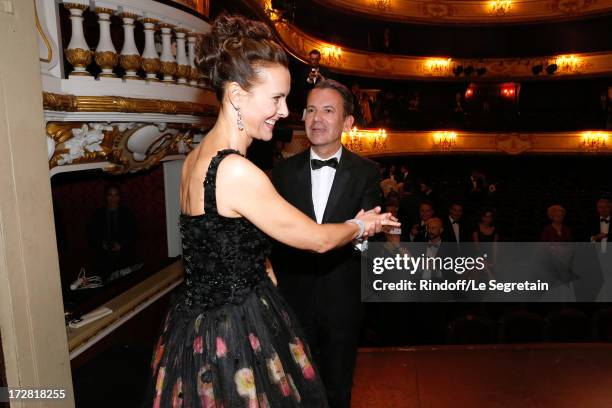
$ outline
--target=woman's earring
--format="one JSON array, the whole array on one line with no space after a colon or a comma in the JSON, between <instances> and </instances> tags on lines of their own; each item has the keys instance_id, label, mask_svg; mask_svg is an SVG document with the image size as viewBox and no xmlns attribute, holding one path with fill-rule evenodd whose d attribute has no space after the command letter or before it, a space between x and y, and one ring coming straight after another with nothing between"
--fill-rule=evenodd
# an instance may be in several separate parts
<instances>
[{"instance_id":1,"label":"woman's earring","mask_svg":"<svg viewBox=\"0 0 612 408\"><path fill-rule=\"evenodd\" d=\"M242 115L240 109L241 108L236 108L237 114L237 125L240 131L243 131L244 129L244 124L242 119Z\"/></svg>"}]
</instances>

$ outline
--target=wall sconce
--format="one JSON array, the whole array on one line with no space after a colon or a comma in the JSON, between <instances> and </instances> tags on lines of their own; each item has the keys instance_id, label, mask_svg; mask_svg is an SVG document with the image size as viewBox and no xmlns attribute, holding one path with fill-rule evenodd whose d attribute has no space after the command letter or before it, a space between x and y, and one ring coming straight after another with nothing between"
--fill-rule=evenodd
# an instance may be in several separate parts
<instances>
[{"instance_id":1,"label":"wall sconce","mask_svg":"<svg viewBox=\"0 0 612 408\"><path fill-rule=\"evenodd\" d=\"M601 150L606 147L609 139L609 135L607 132L599 131L586 131L581 134L581 142L580 144L582 148L588 151L597 151Z\"/></svg>"},{"instance_id":2,"label":"wall sconce","mask_svg":"<svg viewBox=\"0 0 612 408\"><path fill-rule=\"evenodd\" d=\"M424 72L434 75L444 75L448 74L450 69L451 63L451 58L442 59L444 58L428 58L424 63Z\"/></svg>"},{"instance_id":3,"label":"wall sconce","mask_svg":"<svg viewBox=\"0 0 612 408\"><path fill-rule=\"evenodd\" d=\"M326 60L329 65L340 65L342 58L342 48L335 46L324 46L321 51L322 57Z\"/></svg>"},{"instance_id":4,"label":"wall sconce","mask_svg":"<svg viewBox=\"0 0 612 408\"><path fill-rule=\"evenodd\" d=\"M511 8L512 4L512 0L493 0L489 2L489 13L494 16L505 16Z\"/></svg>"},{"instance_id":5,"label":"wall sconce","mask_svg":"<svg viewBox=\"0 0 612 408\"><path fill-rule=\"evenodd\" d=\"M581 58L574 55L567 56L561 56L556 59L556 64L560 72L574 72L578 71L582 63Z\"/></svg>"},{"instance_id":6,"label":"wall sconce","mask_svg":"<svg viewBox=\"0 0 612 408\"><path fill-rule=\"evenodd\" d=\"M391 1L389 0L371 0L370 2L372 6L376 7L379 10L385 11L388 9L389 9Z\"/></svg>"},{"instance_id":7,"label":"wall sconce","mask_svg":"<svg viewBox=\"0 0 612 408\"><path fill-rule=\"evenodd\" d=\"M452 131L438 131L433 134L433 144L441 150L447 151L451 149L456 145L457 137L457 133Z\"/></svg>"},{"instance_id":8,"label":"wall sconce","mask_svg":"<svg viewBox=\"0 0 612 408\"><path fill-rule=\"evenodd\" d=\"M349 150L357 152L363 151L378 152L382 151L386 149L386 144L387 134L385 129L369 130L359 130L356 126L347 133L343 132L341 141Z\"/></svg>"}]
</instances>

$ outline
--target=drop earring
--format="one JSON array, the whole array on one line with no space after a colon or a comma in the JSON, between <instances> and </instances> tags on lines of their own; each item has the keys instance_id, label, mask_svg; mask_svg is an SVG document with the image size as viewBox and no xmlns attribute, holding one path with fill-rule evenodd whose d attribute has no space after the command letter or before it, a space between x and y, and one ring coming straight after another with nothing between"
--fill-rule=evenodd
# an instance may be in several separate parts
<instances>
[{"instance_id":1,"label":"drop earring","mask_svg":"<svg viewBox=\"0 0 612 408\"><path fill-rule=\"evenodd\" d=\"M237 114L237 125L240 131L243 131L244 129L244 124L242 119L242 115L240 109L241 108L236 108Z\"/></svg>"}]
</instances>

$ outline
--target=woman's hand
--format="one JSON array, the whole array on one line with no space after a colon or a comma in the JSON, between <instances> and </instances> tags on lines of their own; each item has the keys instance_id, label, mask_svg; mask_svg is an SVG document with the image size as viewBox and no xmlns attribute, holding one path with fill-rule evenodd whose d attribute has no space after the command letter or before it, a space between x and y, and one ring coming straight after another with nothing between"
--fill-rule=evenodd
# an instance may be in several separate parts
<instances>
[{"instance_id":1,"label":"woman's hand","mask_svg":"<svg viewBox=\"0 0 612 408\"><path fill-rule=\"evenodd\" d=\"M360 238L365 239L382 231L383 227L400 227L401 225L395 217L389 212L385 213L381 213L381 207L379 206L367 211L360 210L355 217L357 219L364 222L365 226L364 233Z\"/></svg>"}]
</instances>

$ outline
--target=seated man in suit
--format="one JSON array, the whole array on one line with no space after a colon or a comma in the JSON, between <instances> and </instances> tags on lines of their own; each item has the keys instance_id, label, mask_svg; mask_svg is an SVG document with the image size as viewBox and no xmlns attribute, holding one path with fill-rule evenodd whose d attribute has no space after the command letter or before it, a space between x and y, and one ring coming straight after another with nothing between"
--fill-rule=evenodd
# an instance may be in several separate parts
<instances>
[{"instance_id":1,"label":"seated man in suit","mask_svg":"<svg viewBox=\"0 0 612 408\"><path fill-rule=\"evenodd\" d=\"M427 239L423 248L423 254L428 258L438 258L442 259L456 256L455 245L452 245L452 242L447 242L442 239L444 230L443 222L440 218L434 217L428 220L426 224L427 235ZM424 269L421 277L422 279L445 280L456 280L456 274L452 271L448 271L439 267L440 263L436 262L433 268Z\"/></svg>"},{"instance_id":2,"label":"seated man in suit","mask_svg":"<svg viewBox=\"0 0 612 408\"><path fill-rule=\"evenodd\" d=\"M446 242L454 242L458 243L471 241L470 236L470 229L466 224L463 218L463 205L457 201L453 201L449 206L448 211L448 216L444 218L444 223L443 240Z\"/></svg>"},{"instance_id":3,"label":"seated man in suit","mask_svg":"<svg viewBox=\"0 0 612 408\"><path fill-rule=\"evenodd\" d=\"M427 223L435 214L434 208L431 202L427 201L422 201L419 205L419 219L415 222L404 224L413 227L402 228L402 241L407 242L425 242L428 238Z\"/></svg>"},{"instance_id":4,"label":"seated man in suit","mask_svg":"<svg viewBox=\"0 0 612 408\"><path fill-rule=\"evenodd\" d=\"M588 232L590 233L589 240L592 242L602 242L602 248L604 248L608 243L609 228L611 219L610 215L611 211L611 201L606 198L601 198L597 203L597 211L598 215L597 219L593 220Z\"/></svg>"}]
</instances>

